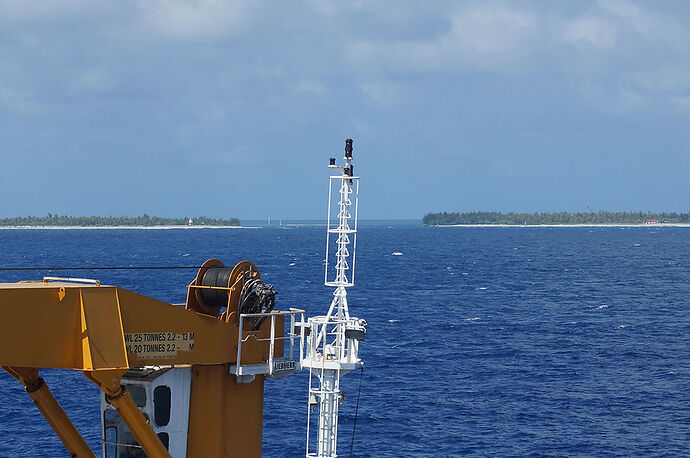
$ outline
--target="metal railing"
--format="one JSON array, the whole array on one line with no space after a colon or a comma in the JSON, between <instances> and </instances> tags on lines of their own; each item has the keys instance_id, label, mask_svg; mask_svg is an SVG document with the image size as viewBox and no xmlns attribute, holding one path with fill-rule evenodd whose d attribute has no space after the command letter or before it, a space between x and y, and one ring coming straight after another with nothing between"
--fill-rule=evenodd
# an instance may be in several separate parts
<instances>
[{"instance_id":1,"label":"metal railing","mask_svg":"<svg viewBox=\"0 0 690 458\"><path fill-rule=\"evenodd\" d=\"M248 313L239 315L239 327L237 349L237 363L231 366L230 372L239 377L263 374L269 377L279 377L290 375L301 368L301 363L304 345L304 332L301 332L304 321L304 310L292 308L288 311L274 311L267 313ZM263 363L242 364L242 345L252 338L258 342L269 342L269 351L267 361ZM259 338L252 330L249 334L244 328L244 321L255 318L270 319L270 333L268 338ZM283 330L282 336L276 336L276 319L280 316L290 316L288 331ZM284 347L282 357L276 357L276 345L279 341L283 344L287 340L289 344L286 356ZM299 338L299 359L295 359L296 343ZM298 335L296 329L300 330ZM288 323L283 322L284 326Z\"/></svg>"}]
</instances>

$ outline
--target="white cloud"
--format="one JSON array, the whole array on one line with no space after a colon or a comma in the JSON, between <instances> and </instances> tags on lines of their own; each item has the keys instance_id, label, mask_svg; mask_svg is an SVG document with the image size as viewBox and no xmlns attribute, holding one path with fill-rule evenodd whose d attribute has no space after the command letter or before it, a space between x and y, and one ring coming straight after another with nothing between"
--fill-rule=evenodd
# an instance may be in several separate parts
<instances>
[{"instance_id":1,"label":"white cloud","mask_svg":"<svg viewBox=\"0 0 690 458\"><path fill-rule=\"evenodd\" d=\"M0 43L0 74L5 85L4 106L25 107L60 95L87 96L135 91L138 99L154 96L207 97L220 91L228 98L258 97L252 90L260 86L329 98L332 88L357 91L366 100L386 106L405 98L411 86L425 92L423 79L471 74L490 75L549 75L568 87L599 85L602 92L639 95L651 103L671 100L659 92L672 92L674 97L684 95L684 75L690 74L690 39L683 19L631 2L616 0L584 3L566 10L555 4L537 6L529 2L439 2L426 6L380 2L304 1L299 8L255 0L124 0L116 6L82 0L48 1L30 4L0 0L0 32L10 39ZM627 96L611 100L632 100ZM48 67L50 76L41 72Z\"/></svg>"},{"instance_id":2,"label":"white cloud","mask_svg":"<svg viewBox=\"0 0 690 458\"><path fill-rule=\"evenodd\" d=\"M103 93L111 91L117 87L118 81L117 74L106 67L102 66L86 68L78 74L72 85L72 90L76 92L99 93Z\"/></svg>"},{"instance_id":3,"label":"white cloud","mask_svg":"<svg viewBox=\"0 0 690 458\"><path fill-rule=\"evenodd\" d=\"M301 94L306 94L319 95L323 94L326 90L325 86L322 82L315 80L301 80L293 85L292 84L290 88L293 92Z\"/></svg>"},{"instance_id":4,"label":"white cloud","mask_svg":"<svg viewBox=\"0 0 690 458\"><path fill-rule=\"evenodd\" d=\"M566 24L563 34L566 42L576 43L581 43L601 48L610 48L616 44L617 32L615 26L606 21L601 18L593 16L584 16Z\"/></svg>"},{"instance_id":5,"label":"white cloud","mask_svg":"<svg viewBox=\"0 0 690 458\"><path fill-rule=\"evenodd\" d=\"M123 0L111 3L81 0L0 1L0 123L5 127L0 152L23 148L37 158L53 156L54 150L73 151L75 161L101 155L161 163L184 172L202 162L205 172L223 174L233 183L234 164L251 163L244 176L284 151L285 139L317 143L335 135L352 135L379 148L394 149L401 135L413 138L402 154L420 144L428 145L429 158L456 149L453 145L458 137L467 151L490 151L499 159L510 152L556 145L584 149L633 125L627 138L653 139L639 133L650 126L665 135L668 123L677 137L688 137L682 130L690 112L690 10L681 5L618 1L538 2L527 0L437 0L430 2L311 0L291 2L256 0ZM457 169L457 154L447 155L448 169ZM479 169L488 163L483 159L474 165ZM435 172L420 166L421 175ZM370 156L370 165L384 160Z\"/></svg>"},{"instance_id":6,"label":"white cloud","mask_svg":"<svg viewBox=\"0 0 690 458\"><path fill-rule=\"evenodd\" d=\"M7 110L20 115L30 115L42 113L44 110L40 103L36 101L32 92L30 91L25 91L5 85L0 85L0 108L4 107Z\"/></svg>"},{"instance_id":7,"label":"white cloud","mask_svg":"<svg viewBox=\"0 0 690 458\"><path fill-rule=\"evenodd\" d=\"M616 96L616 104L615 108L617 108L624 111L642 108L649 103L649 98L638 91L624 87L618 89Z\"/></svg>"},{"instance_id":8,"label":"white cloud","mask_svg":"<svg viewBox=\"0 0 690 458\"><path fill-rule=\"evenodd\" d=\"M671 102L673 105L678 107L685 111L690 112L690 95L688 96L681 96L673 97L671 98Z\"/></svg>"},{"instance_id":9,"label":"white cloud","mask_svg":"<svg viewBox=\"0 0 690 458\"><path fill-rule=\"evenodd\" d=\"M623 21L636 32L645 34L658 31L659 22L668 22L666 21L659 21L659 18L637 5L625 0L611 0L603 1L599 0L599 5L602 11L609 13Z\"/></svg>"},{"instance_id":10,"label":"white cloud","mask_svg":"<svg viewBox=\"0 0 690 458\"><path fill-rule=\"evenodd\" d=\"M11 0L0 0L0 23L15 23L19 22L23 23L46 19L55 20L84 15L86 11L92 10L95 5L97 9L103 9L99 6L96 6L94 2L90 2L86 0L46 0L38 2L22 2Z\"/></svg>"},{"instance_id":11,"label":"white cloud","mask_svg":"<svg viewBox=\"0 0 690 458\"><path fill-rule=\"evenodd\" d=\"M202 41L213 41L225 38L245 29L250 24L251 15L257 8L253 6L251 2L242 0L141 0L138 4L141 15L142 27L151 31L154 36L159 35L165 38L189 42Z\"/></svg>"},{"instance_id":12,"label":"white cloud","mask_svg":"<svg viewBox=\"0 0 690 458\"><path fill-rule=\"evenodd\" d=\"M632 76L633 80L641 89L652 92L660 92L672 94L690 94L690 72L685 68L676 66L656 69L637 73Z\"/></svg>"},{"instance_id":13,"label":"white cloud","mask_svg":"<svg viewBox=\"0 0 690 458\"><path fill-rule=\"evenodd\" d=\"M628 38L632 44L636 43L653 42L663 43L668 46L687 49L690 37L687 28L678 23L678 18L670 14L663 14L644 7L644 3L639 4L624 0L609 0L605 1L599 0L599 14L618 24L619 28L627 32Z\"/></svg>"},{"instance_id":14,"label":"white cloud","mask_svg":"<svg viewBox=\"0 0 690 458\"><path fill-rule=\"evenodd\" d=\"M525 40L535 36L538 27L537 18L530 12L509 9L501 7L482 6L456 12L453 16L451 32L444 39L460 48L464 54L481 56L489 54L500 55L518 50L520 46L525 44Z\"/></svg>"},{"instance_id":15,"label":"white cloud","mask_svg":"<svg viewBox=\"0 0 690 458\"><path fill-rule=\"evenodd\" d=\"M607 113L628 114L670 108L678 108L679 104L674 101L679 92L688 91L687 75L690 74L690 36L678 25L678 18L668 13L647 9L644 4L637 4L622 0L603 0L593 4L585 4L583 12L573 15L562 14L556 17L542 18L559 25L551 29L553 36L541 38L554 44L540 58L549 63L551 71L562 73L563 81L582 94L592 107Z\"/></svg>"},{"instance_id":16,"label":"white cloud","mask_svg":"<svg viewBox=\"0 0 690 458\"><path fill-rule=\"evenodd\" d=\"M411 41L382 41L360 40L348 45L346 51L347 56L357 65L376 69L387 68L405 72L433 72L449 70L470 70L483 69L501 72L521 71L518 64L526 55L532 53L528 45L538 33L540 27L533 13L494 6L473 6L465 9L451 12L449 27L431 39Z\"/></svg>"},{"instance_id":17,"label":"white cloud","mask_svg":"<svg viewBox=\"0 0 690 458\"><path fill-rule=\"evenodd\" d=\"M383 79L379 79L380 80L367 81L360 83L360 88L365 95L373 102L377 104L386 105L394 104L400 102L409 92L409 88L406 88L404 85Z\"/></svg>"}]
</instances>

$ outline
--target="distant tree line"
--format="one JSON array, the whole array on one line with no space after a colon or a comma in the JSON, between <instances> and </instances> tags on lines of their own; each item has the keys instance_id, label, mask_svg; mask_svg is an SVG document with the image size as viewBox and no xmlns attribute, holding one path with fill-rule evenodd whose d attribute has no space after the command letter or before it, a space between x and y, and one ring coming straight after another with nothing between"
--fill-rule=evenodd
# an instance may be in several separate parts
<instances>
[{"instance_id":1,"label":"distant tree line","mask_svg":"<svg viewBox=\"0 0 690 458\"><path fill-rule=\"evenodd\" d=\"M690 223L690 213L679 213L673 212L669 213L641 212L617 212L601 211L599 212L574 212L519 213L483 212L451 212L427 213L423 218L423 224L428 225L496 224L514 225L563 224L639 224L647 220L658 220L662 223Z\"/></svg>"},{"instance_id":2,"label":"distant tree line","mask_svg":"<svg viewBox=\"0 0 690 458\"><path fill-rule=\"evenodd\" d=\"M72 216L52 214L50 213L46 216L35 216L4 218L0 219L0 226L85 226L89 227L110 226L161 226L188 225L190 217L172 218L167 218L145 215L133 217L119 216L109 216L105 217L101 216ZM240 222L238 218L223 219L219 219L204 217L192 217L193 225L214 226L239 226Z\"/></svg>"}]
</instances>

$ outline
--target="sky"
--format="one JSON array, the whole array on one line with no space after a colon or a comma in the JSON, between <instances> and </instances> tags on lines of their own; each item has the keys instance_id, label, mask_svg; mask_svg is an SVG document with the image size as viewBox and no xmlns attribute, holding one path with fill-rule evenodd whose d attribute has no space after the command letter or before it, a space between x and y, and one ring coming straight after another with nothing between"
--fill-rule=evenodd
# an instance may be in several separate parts
<instances>
[{"instance_id":1,"label":"sky","mask_svg":"<svg viewBox=\"0 0 690 458\"><path fill-rule=\"evenodd\" d=\"M74 0L0 1L0 217L55 214L84 215L135 215L235 217L242 219L324 219L327 210L328 157L342 158L345 138L353 138L355 173L361 177L360 218L420 218L429 211L689 211L687 187L690 175L690 4L685 1L339 1L198 1L128 0L99 2Z\"/></svg>"}]
</instances>

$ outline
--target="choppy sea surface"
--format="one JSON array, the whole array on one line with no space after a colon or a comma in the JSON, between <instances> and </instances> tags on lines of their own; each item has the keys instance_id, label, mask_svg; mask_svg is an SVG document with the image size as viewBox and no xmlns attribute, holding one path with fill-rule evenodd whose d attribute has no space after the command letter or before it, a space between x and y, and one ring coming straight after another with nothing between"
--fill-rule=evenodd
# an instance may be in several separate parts
<instances>
[{"instance_id":1,"label":"choppy sea surface","mask_svg":"<svg viewBox=\"0 0 690 458\"><path fill-rule=\"evenodd\" d=\"M352 443L352 430L360 373L348 374L341 383L349 401L341 407L339 454L368 457L496 455L510 456L688 456L690 447L690 228L430 228L397 224L362 224L358 240L356 286L348 291L351 313L368 320L368 332L360 353L365 362L356 432ZM212 256L230 264L249 258L278 291L277 308L304 307L310 315L325 313L332 294L323 284L324 227L282 227L254 229L133 230L0 230L0 267L54 266L197 265ZM68 456L61 444L15 379L0 371L0 456ZM307 380L306 373L265 383L264 457L304 457ZM99 390L78 372L45 370L43 374L55 395L92 447L100 455ZM187 285L195 271L89 271L78 273L169 302L184 302ZM44 272L0 272L0 282L39 278Z\"/></svg>"}]
</instances>

